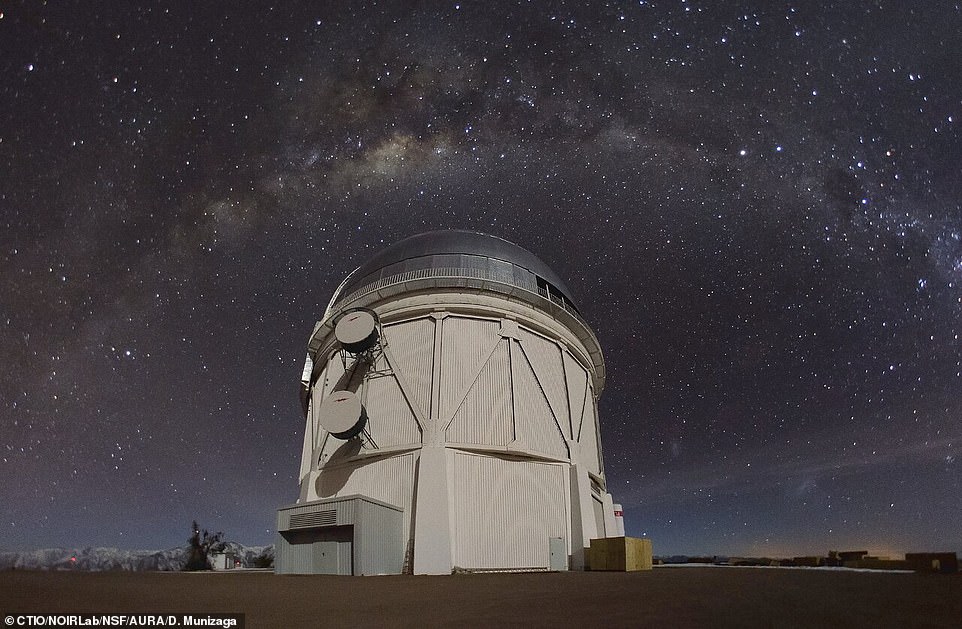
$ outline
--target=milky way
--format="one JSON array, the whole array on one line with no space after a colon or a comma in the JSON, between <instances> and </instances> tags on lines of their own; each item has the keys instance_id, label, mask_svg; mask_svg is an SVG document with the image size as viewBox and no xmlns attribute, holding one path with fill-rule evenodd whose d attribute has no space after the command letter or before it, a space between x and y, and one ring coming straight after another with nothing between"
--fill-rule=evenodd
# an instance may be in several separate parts
<instances>
[{"instance_id":1,"label":"milky way","mask_svg":"<svg viewBox=\"0 0 962 629\"><path fill-rule=\"evenodd\" d=\"M788 554L860 547L875 551L962 550L962 138L961 8L957 3L847 3L817 9L810 3L641 2L626 3L300 3L266 4L29 2L0 4L0 469L0 549L92 545L157 548L184 542L191 519L247 544L272 542L275 508L295 501L301 434L297 387L309 332L341 279L378 249L408 235L437 228L467 228L498 235L535 252L565 280L605 350L609 380L599 408L608 488L625 507L628 534L652 536L657 553Z\"/></svg>"}]
</instances>

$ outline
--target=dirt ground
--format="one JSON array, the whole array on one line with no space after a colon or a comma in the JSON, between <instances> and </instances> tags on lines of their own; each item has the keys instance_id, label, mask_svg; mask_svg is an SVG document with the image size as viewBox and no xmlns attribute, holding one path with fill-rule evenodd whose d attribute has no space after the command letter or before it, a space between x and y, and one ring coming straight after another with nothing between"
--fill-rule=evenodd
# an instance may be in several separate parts
<instances>
[{"instance_id":1,"label":"dirt ground","mask_svg":"<svg viewBox=\"0 0 962 629\"><path fill-rule=\"evenodd\" d=\"M574 626L593 627L962 627L962 575L935 575L734 568L660 568L650 572L621 573L476 574L472 575L359 577L276 575L266 572L202 573L88 573L15 571L0 573L0 613L132 613L237 612L246 614L246 627L295 627Z\"/></svg>"}]
</instances>

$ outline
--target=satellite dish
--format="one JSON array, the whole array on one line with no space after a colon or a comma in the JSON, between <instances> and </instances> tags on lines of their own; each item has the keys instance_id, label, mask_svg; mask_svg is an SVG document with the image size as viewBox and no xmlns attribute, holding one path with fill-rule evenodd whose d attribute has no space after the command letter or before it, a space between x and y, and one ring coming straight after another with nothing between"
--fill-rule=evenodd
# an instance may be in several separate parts
<instances>
[{"instance_id":1,"label":"satellite dish","mask_svg":"<svg viewBox=\"0 0 962 629\"><path fill-rule=\"evenodd\" d=\"M323 428L329 432L333 437L344 440L350 439L361 433L365 427L368 418L366 412L357 395L350 391L342 390L331 393L321 404L319 410L319 422Z\"/></svg>"},{"instance_id":2,"label":"satellite dish","mask_svg":"<svg viewBox=\"0 0 962 629\"><path fill-rule=\"evenodd\" d=\"M364 310L355 310L347 313L340 317L335 327L335 337L346 351L356 354L368 350L377 344L379 338L376 318L372 312Z\"/></svg>"}]
</instances>

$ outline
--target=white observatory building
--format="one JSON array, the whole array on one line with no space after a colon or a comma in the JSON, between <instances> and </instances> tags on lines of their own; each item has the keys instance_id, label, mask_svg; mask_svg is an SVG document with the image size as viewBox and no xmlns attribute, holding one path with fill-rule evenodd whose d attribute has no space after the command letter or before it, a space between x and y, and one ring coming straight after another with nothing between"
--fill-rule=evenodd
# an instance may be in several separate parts
<instances>
[{"instance_id":1,"label":"white observatory building","mask_svg":"<svg viewBox=\"0 0 962 629\"><path fill-rule=\"evenodd\" d=\"M406 238L372 256L342 282L311 336L301 384L305 419L298 503L278 510L275 564L277 573L376 574L447 574L455 570L583 570L585 549L591 539L622 535L606 488L596 403L605 383L605 366L598 340L577 309L563 281L532 253L503 239L470 231L437 231Z\"/></svg>"}]
</instances>

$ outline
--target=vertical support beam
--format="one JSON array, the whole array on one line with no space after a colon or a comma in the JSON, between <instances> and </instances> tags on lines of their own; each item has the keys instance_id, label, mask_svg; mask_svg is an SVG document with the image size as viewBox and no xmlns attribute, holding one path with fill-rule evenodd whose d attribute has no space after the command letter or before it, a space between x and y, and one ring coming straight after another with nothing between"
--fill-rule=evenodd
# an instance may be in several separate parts
<instances>
[{"instance_id":1,"label":"vertical support beam","mask_svg":"<svg viewBox=\"0 0 962 629\"><path fill-rule=\"evenodd\" d=\"M448 313L436 312L431 315L435 323L432 374L431 408L427 410L428 417L422 429L422 442L426 445L440 445L444 443L443 429L444 431L443 421L440 415L441 376L442 353L443 323Z\"/></svg>"},{"instance_id":2,"label":"vertical support beam","mask_svg":"<svg viewBox=\"0 0 962 629\"><path fill-rule=\"evenodd\" d=\"M316 444L315 433L314 408L313 400L309 400L308 404L308 408L305 419L304 438L302 449L299 473L299 479L302 484L305 478L309 475L310 471L315 468L316 462L312 463L312 457L314 456Z\"/></svg>"},{"instance_id":3,"label":"vertical support beam","mask_svg":"<svg viewBox=\"0 0 962 629\"><path fill-rule=\"evenodd\" d=\"M432 314L435 321L435 333L431 407L423 431L423 445L419 456L416 477L414 519L411 536L415 539L413 570L414 574L450 574L452 569L452 559L450 509L448 498L448 473L445 447L444 422L440 415L442 344L442 326L447 313L437 312Z\"/></svg>"},{"instance_id":4,"label":"vertical support beam","mask_svg":"<svg viewBox=\"0 0 962 629\"><path fill-rule=\"evenodd\" d=\"M418 465L416 496L416 510L414 526L414 574L450 574L452 570L452 558L450 512L448 501L448 472L446 462L446 452L443 446L426 446L421 449Z\"/></svg>"},{"instance_id":5,"label":"vertical support beam","mask_svg":"<svg viewBox=\"0 0 962 629\"><path fill-rule=\"evenodd\" d=\"M605 537L613 537L617 536L617 527L614 514L613 501L612 495L609 493L605 493L602 497L603 505L604 509Z\"/></svg>"},{"instance_id":6,"label":"vertical support beam","mask_svg":"<svg viewBox=\"0 0 962 629\"><path fill-rule=\"evenodd\" d=\"M569 470L570 477L571 507L571 570L585 570L585 550L590 544L590 539L600 537L595 522L591 491L591 485L587 468L577 461L580 448L578 443L571 441L568 446L572 454L572 464Z\"/></svg>"},{"instance_id":7,"label":"vertical support beam","mask_svg":"<svg viewBox=\"0 0 962 629\"><path fill-rule=\"evenodd\" d=\"M600 417L598 405L599 401L592 386L590 399L592 404L593 419L593 428L596 437L595 441L597 450L598 464L598 472L600 476L605 477L604 459L600 425ZM610 504L611 497L609 493L608 498ZM613 507L611 510L613 519Z\"/></svg>"},{"instance_id":8,"label":"vertical support beam","mask_svg":"<svg viewBox=\"0 0 962 629\"><path fill-rule=\"evenodd\" d=\"M570 378L568 372L567 362L565 356L567 350L563 343L559 341L555 341L559 349L565 395L565 407L567 411L567 422L568 432L567 437L574 440L573 419L573 411L571 403Z\"/></svg>"}]
</instances>

